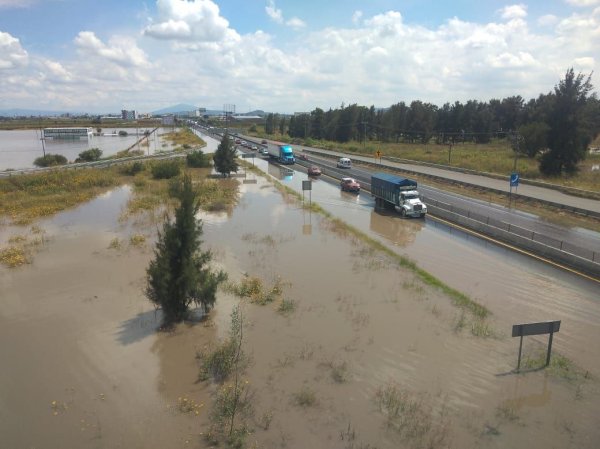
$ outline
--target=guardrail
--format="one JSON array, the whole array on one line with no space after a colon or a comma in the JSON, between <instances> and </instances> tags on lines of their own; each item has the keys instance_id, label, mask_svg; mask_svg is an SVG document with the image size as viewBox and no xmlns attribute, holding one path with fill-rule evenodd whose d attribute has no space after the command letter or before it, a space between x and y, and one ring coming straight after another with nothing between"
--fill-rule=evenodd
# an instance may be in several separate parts
<instances>
[{"instance_id":1,"label":"guardrail","mask_svg":"<svg viewBox=\"0 0 600 449\"><path fill-rule=\"evenodd\" d=\"M530 251L534 253L595 276L600 276L600 253L589 249L579 247L568 242L559 240L534 231L481 214L430 198L424 197L429 212L434 215L478 232Z\"/></svg>"}]
</instances>

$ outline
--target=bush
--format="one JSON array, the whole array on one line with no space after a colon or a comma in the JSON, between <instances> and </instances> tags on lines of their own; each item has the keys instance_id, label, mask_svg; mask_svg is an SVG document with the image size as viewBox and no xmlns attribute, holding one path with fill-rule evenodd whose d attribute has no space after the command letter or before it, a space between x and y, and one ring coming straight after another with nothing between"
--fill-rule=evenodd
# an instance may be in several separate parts
<instances>
[{"instance_id":1,"label":"bush","mask_svg":"<svg viewBox=\"0 0 600 449\"><path fill-rule=\"evenodd\" d=\"M179 162L175 161L164 161L156 163L151 167L152 175L154 179L169 179L178 176L180 173L180 166Z\"/></svg>"},{"instance_id":2,"label":"bush","mask_svg":"<svg viewBox=\"0 0 600 449\"><path fill-rule=\"evenodd\" d=\"M194 151L186 155L186 163L188 167L197 168L201 168L210 167L210 158L206 155L200 150Z\"/></svg>"},{"instance_id":3,"label":"bush","mask_svg":"<svg viewBox=\"0 0 600 449\"><path fill-rule=\"evenodd\" d=\"M122 173L126 175L133 176L138 173L144 170L144 166L141 161L137 161L133 163L134 164L124 166L122 170Z\"/></svg>"},{"instance_id":4,"label":"bush","mask_svg":"<svg viewBox=\"0 0 600 449\"><path fill-rule=\"evenodd\" d=\"M68 163L66 157L56 154L47 154L47 155L34 159L34 165L38 167L46 167L64 165Z\"/></svg>"},{"instance_id":5,"label":"bush","mask_svg":"<svg viewBox=\"0 0 600 449\"><path fill-rule=\"evenodd\" d=\"M90 162L99 160L102 154L102 150L101 150L97 148L91 148L93 149L86 150L80 153L79 152L78 158L74 161L77 162Z\"/></svg>"}]
</instances>

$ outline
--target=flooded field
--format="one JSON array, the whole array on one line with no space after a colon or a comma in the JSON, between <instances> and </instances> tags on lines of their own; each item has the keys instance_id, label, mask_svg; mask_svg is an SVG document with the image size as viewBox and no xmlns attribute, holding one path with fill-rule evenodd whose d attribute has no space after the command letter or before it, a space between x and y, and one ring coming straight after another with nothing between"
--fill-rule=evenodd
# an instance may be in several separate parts
<instances>
[{"instance_id":1,"label":"flooded field","mask_svg":"<svg viewBox=\"0 0 600 449\"><path fill-rule=\"evenodd\" d=\"M46 154L59 154L65 156L71 163L75 160L80 152L92 148L100 148L103 152L103 156L109 156L126 149L137 142L147 128L102 128L101 135L96 135L89 139L65 140L45 139L43 148L40 138L40 130L22 130L0 131L0 170L29 168L34 167L33 162L37 157L43 156L44 146ZM155 132L148 141L148 145L141 145L139 149L150 154L162 150L167 150L171 147L170 143L161 139L160 135L172 131L168 128L159 128L157 137ZM126 131L128 136L118 136L119 131Z\"/></svg>"},{"instance_id":2,"label":"flooded field","mask_svg":"<svg viewBox=\"0 0 600 449\"><path fill-rule=\"evenodd\" d=\"M244 375L252 395L253 414L248 420L247 447L282 448L439 448L555 447L596 448L600 442L597 418L600 414L600 348L592 343L600 338L597 285L425 220L405 220L373 213L370 196L349 196L321 179L314 183L311 198L333 214L412 259L451 286L470 295L492 311L488 337L475 336L471 321L443 294L320 215L302 209L295 199L284 198L269 179L249 174L254 183L241 183L239 204L229 213L199 215L204 224L204 246L213 250L215 264L227 271L232 281L240 281L246 275L259 277L268 285L281 280L284 298L292 305L284 314L275 303L264 306L244 303L245 331L244 348L252 360ZM231 311L240 299L221 291L209 320L181 325L172 333L156 332L161 316L143 296L145 270L150 260L157 226L118 219L131 191L124 186L69 212L37 224L45 233L32 264L16 269L0 268L0 441L1 448L204 448L215 385L200 381L196 352L228 335ZM562 318L562 329L554 338L554 350L567 358L562 366L514 375L519 341L509 337L512 323ZM256 159L255 164L297 191L305 175L289 174ZM544 351L546 338L528 337L524 347L524 358L534 358ZM29 229L1 228L0 243L17 233L28 234Z\"/></svg>"}]
</instances>

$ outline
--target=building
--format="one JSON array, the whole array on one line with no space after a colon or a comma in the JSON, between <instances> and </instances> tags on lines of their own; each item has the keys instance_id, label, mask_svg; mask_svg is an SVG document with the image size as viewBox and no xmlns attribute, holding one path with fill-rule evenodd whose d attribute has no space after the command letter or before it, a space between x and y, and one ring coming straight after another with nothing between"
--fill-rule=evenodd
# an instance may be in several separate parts
<instances>
[{"instance_id":1,"label":"building","mask_svg":"<svg viewBox=\"0 0 600 449\"><path fill-rule=\"evenodd\" d=\"M93 136L93 131L91 127L73 127L71 128L44 128L43 132L44 136L44 139L79 139L84 138L88 139Z\"/></svg>"},{"instance_id":2,"label":"building","mask_svg":"<svg viewBox=\"0 0 600 449\"><path fill-rule=\"evenodd\" d=\"M173 126L175 122L175 119L173 115L167 115L162 117L162 125L165 126Z\"/></svg>"},{"instance_id":3,"label":"building","mask_svg":"<svg viewBox=\"0 0 600 449\"><path fill-rule=\"evenodd\" d=\"M135 110L123 110L121 111L122 119L125 120L136 120L137 116L137 115Z\"/></svg>"}]
</instances>

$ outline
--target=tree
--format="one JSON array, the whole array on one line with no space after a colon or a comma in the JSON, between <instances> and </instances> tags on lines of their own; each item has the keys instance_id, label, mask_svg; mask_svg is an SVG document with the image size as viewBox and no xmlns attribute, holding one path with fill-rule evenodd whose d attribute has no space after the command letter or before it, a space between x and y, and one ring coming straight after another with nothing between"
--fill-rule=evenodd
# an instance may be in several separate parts
<instances>
[{"instance_id":1,"label":"tree","mask_svg":"<svg viewBox=\"0 0 600 449\"><path fill-rule=\"evenodd\" d=\"M548 143L549 151L542 156L539 167L541 172L547 175L560 175L563 171L569 174L577 172L577 163L585 157L587 147L591 139L590 130L585 126L584 115L589 94L593 89L591 82L591 75L585 76L580 73L575 75L573 68L570 68L554 90L554 97L548 117L547 123L550 128L548 132Z\"/></svg>"},{"instance_id":2,"label":"tree","mask_svg":"<svg viewBox=\"0 0 600 449\"><path fill-rule=\"evenodd\" d=\"M527 155L530 158L534 158L536 155L547 147L547 139L549 128L547 124L543 122L534 122L521 126L518 131L522 138L520 148L517 149L519 153Z\"/></svg>"},{"instance_id":3,"label":"tree","mask_svg":"<svg viewBox=\"0 0 600 449\"><path fill-rule=\"evenodd\" d=\"M238 165L236 161L236 151L235 147L231 142L227 133L225 133L220 144L214 154L213 161L214 159L215 170L227 177L232 172L238 172Z\"/></svg>"},{"instance_id":4,"label":"tree","mask_svg":"<svg viewBox=\"0 0 600 449\"><path fill-rule=\"evenodd\" d=\"M163 326L168 327L185 319L192 304L201 305L205 314L211 309L216 299L217 286L227 278L223 271L213 272L207 266L213 255L208 251L201 251L202 222L195 218L199 208L199 203L189 175L184 175L183 180L173 186L171 194L181 202L175 212L175 222L167 218L164 223L162 232L159 232L153 259L147 269L147 279L146 296L163 311Z\"/></svg>"}]
</instances>

